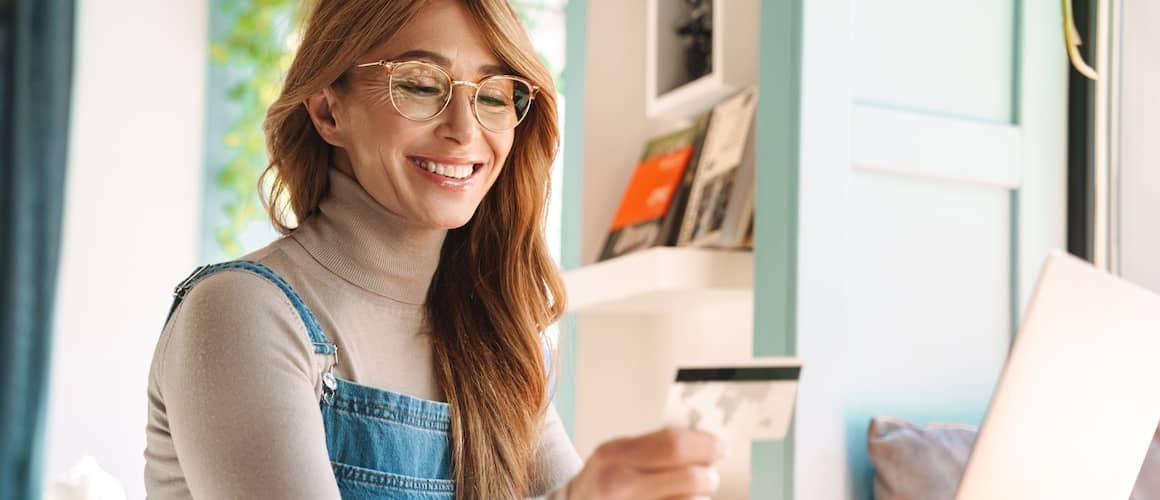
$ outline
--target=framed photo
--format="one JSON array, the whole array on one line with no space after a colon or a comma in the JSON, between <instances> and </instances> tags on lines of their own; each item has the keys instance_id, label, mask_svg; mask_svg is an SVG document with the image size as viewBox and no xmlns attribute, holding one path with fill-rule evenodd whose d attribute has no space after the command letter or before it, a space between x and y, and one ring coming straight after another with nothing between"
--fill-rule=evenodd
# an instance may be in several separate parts
<instances>
[{"instance_id":1,"label":"framed photo","mask_svg":"<svg viewBox=\"0 0 1160 500\"><path fill-rule=\"evenodd\" d=\"M655 92L659 95L663 95L706 76L712 72L714 28L713 24L714 0L665 0L654 3L656 7L656 25L657 29L656 52L658 62L665 62L657 67Z\"/></svg>"},{"instance_id":2,"label":"framed photo","mask_svg":"<svg viewBox=\"0 0 1160 500\"><path fill-rule=\"evenodd\" d=\"M756 81L760 0L648 0L646 54L646 112L649 117L665 119L689 118L705 112L718 102Z\"/></svg>"}]
</instances>

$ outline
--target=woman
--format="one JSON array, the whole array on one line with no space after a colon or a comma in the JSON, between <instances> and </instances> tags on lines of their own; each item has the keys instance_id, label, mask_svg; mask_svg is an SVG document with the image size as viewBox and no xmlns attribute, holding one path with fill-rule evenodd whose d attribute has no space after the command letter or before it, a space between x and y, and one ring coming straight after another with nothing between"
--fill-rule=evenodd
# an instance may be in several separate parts
<instances>
[{"instance_id":1,"label":"woman","mask_svg":"<svg viewBox=\"0 0 1160 500\"><path fill-rule=\"evenodd\" d=\"M146 484L152 498L233 499L442 498L503 499L542 495L552 498L681 498L713 492L717 481L711 464L720 454L714 437L691 431L668 430L602 445L583 468L550 402L548 350L539 332L561 316L565 291L547 252L542 230L551 162L557 146L555 96L550 77L535 55L507 0L320 0L313 9L280 97L270 108L265 125L270 156L268 208L273 222L286 236L239 261L201 268L179 285L171 314L156 350L150 376Z\"/></svg>"}]
</instances>

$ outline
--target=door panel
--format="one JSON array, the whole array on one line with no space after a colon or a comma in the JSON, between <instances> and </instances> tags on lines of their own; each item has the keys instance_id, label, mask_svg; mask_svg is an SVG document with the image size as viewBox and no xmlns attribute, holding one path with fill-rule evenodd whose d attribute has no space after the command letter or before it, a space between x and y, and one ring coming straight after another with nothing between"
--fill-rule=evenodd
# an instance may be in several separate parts
<instances>
[{"instance_id":1,"label":"door panel","mask_svg":"<svg viewBox=\"0 0 1160 500\"><path fill-rule=\"evenodd\" d=\"M1013 114L1013 60L1017 51L1013 0L962 2L918 0L853 0L851 164L848 210L849 230L848 290L849 345L845 404L847 417L891 414L920 420L939 416L976 421L981 417L1006 356L1011 337L1012 255L1012 192L1022 184L1022 133L1018 124L1010 124Z\"/></svg>"},{"instance_id":2,"label":"door panel","mask_svg":"<svg viewBox=\"0 0 1160 500\"><path fill-rule=\"evenodd\" d=\"M1010 294L1009 249L1010 202L1005 190L981 186L965 186L960 183L874 173L857 173L853 176L856 186L851 201L849 264L849 349L846 410L864 414L972 416L978 417L980 407L986 404L1006 354L1010 339L1008 298Z\"/></svg>"},{"instance_id":3,"label":"door panel","mask_svg":"<svg viewBox=\"0 0 1160 500\"><path fill-rule=\"evenodd\" d=\"M770 236L796 238L797 253L789 256L795 273L762 273L778 267L758 259L757 304L762 306L783 282L793 283L795 324L792 341L759 344L792 346L804 365L793 434L793 499L871 498L873 477L865 447L869 417L893 415L923 424L936 421L978 424L983 418L1009 349L1017 321L1040 265L1050 249L1064 245L1066 65L1058 0L802 0L800 67L791 60L762 68L762 95L800 97L800 128L786 132L798 149L783 157L759 145L762 169L790 168L789 176L758 175L759 256ZM760 223L778 209L778 188L760 183L797 175L797 225ZM800 71L800 95L780 90L778 78ZM755 467L777 464L775 456L755 453ZM775 116L764 116L765 123L779 125Z\"/></svg>"},{"instance_id":4,"label":"door panel","mask_svg":"<svg viewBox=\"0 0 1160 500\"><path fill-rule=\"evenodd\" d=\"M1004 123L1011 122L1013 99L1012 92L1015 0L973 0L969 1L929 0L853 0L851 6L853 11L851 65L855 101Z\"/></svg>"},{"instance_id":5,"label":"door panel","mask_svg":"<svg viewBox=\"0 0 1160 500\"><path fill-rule=\"evenodd\" d=\"M859 105L854 107L852 145L853 163L858 168L983 184L1010 189L1019 187L1022 176L1022 139L1019 127L1015 126L895 110L876 106Z\"/></svg>"}]
</instances>

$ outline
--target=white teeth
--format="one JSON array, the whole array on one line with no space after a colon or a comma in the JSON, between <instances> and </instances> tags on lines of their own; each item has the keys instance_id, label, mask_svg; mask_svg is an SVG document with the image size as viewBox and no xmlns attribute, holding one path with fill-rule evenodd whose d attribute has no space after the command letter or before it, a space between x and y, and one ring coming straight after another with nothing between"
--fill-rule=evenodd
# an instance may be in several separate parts
<instances>
[{"instance_id":1,"label":"white teeth","mask_svg":"<svg viewBox=\"0 0 1160 500\"><path fill-rule=\"evenodd\" d=\"M469 177L473 171L473 165L457 165L443 164L423 159L415 158L414 161L420 167L432 173L446 177L460 179Z\"/></svg>"}]
</instances>

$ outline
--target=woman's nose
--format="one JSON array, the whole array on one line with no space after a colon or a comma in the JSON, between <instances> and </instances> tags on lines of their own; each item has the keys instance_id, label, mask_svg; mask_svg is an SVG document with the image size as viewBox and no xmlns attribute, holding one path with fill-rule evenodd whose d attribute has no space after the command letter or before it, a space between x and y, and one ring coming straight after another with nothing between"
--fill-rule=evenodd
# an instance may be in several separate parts
<instances>
[{"instance_id":1,"label":"woman's nose","mask_svg":"<svg viewBox=\"0 0 1160 500\"><path fill-rule=\"evenodd\" d=\"M445 138L461 144L468 143L480 134L480 126L474 114L473 107L474 88L464 85L454 85L452 97L443 114L443 123L439 128L440 134Z\"/></svg>"}]
</instances>

